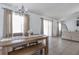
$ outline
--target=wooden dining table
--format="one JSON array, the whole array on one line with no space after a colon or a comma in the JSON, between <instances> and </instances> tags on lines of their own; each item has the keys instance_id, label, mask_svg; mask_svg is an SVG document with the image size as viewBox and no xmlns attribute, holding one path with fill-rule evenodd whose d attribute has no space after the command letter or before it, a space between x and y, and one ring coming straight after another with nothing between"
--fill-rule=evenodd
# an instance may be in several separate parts
<instances>
[{"instance_id":1,"label":"wooden dining table","mask_svg":"<svg viewBox=\"0 0 79 59\"><path fill-rule=\"evenodd\" d=\"M28 36L18 36L6 38L2 38L0 41L0 55L8 55L8 52L9 48L19 44L28 43L35 41L40 41L40 40L44 41L45 49L46 47L45 52L45 54L48 54L48 36L44 35L32 35ZM28 49L27 47L26 50ZM40 47L40 46L39 45L39 47ZM31 51L31 50L30 49L30 51ZM26 51L26 53L27 53L27 52Z\"/></svg>"}]
</instances>

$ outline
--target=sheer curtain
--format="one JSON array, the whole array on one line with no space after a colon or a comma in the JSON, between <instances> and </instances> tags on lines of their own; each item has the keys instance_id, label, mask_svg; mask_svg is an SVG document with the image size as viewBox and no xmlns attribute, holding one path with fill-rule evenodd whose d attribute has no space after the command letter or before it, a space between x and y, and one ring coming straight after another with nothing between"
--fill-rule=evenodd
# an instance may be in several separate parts
<instances>
[{"instance_id":1,"label":"sheer curtain","mask_svg":"<svg viewBox=\"0 0 79 59\"><path fill-rule=\"evenodd\" d=\"M30 30L29 24L30 18L29 20L29 15L27 14L25 15L24 16L24 33L28 32L29 28Z\"/></svg>"},{"instance_id":2,"label":"sheer curtain","mask_svg":"<svg viewBox=\"0 0 79 59\"><path fill-rule=\"evenodd\" d=\"M5 9L4 7L4 17L3 30L3 37L8 37L12 36L12 11L8 9Z\"/></svg>"},{"instance_id":3,"label":"sheer curtain","mask_svg":"<svg viewBox=\"0 0 79 59\"><path fill-rule=\"evenodd\" d=\"M21 34L25 34L29 29L29 15L24 15L20 16L20 15L13 12L12 16L13 28L13 33L18 35Z\"/></svg>"},{"instance_id":4,"label":"sheer curtain","mask_svg":"<svg viewBox=\"0 0 79 59\"><path fill-rule=\"evenodd\" d=\"M49 20L43 20L43 34L48 36L52 36L53 34L53 22Z\"/></svg>"},{"instance_id":5,"label":"sheer curtain","mask_svg":"<svg viewBox=\"0 0 79 59\"><path fill-rule=\"evenodd\" d=\"M19 33L23 33L24 31L24 26L23 28L24 24L24 16L20 16L20 15L15 13L14 11L12 14L12 21L13 25L12 23L13 29L12 33L14 34Z\"/></svg>"},{"instance_id":6,"label":"sheer curtain","mask_svg":"<svg viewBox=\"0 0 79 59\"><path fill-rule=\"evenodd\" d=\"M8 9L4 9L4 17L3 30L3 37L6 38L4 37L8 37L12 36L12 33L24 33L28 31L29 29L29 15L20 16L15 14L15 13Z\"/></svg>"}]
</instances>

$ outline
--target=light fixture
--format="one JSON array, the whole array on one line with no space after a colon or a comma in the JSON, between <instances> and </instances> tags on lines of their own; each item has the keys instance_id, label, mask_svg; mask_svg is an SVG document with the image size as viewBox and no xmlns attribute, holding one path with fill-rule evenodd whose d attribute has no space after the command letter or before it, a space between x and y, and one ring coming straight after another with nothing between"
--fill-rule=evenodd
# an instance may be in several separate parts
<instances>
[{"instance_id":1,"label":"light fixture","mask_svg":"<svg viewBox=\"0 0 79 59\"><path fill-rule=\"evenodd\" d=\"M24 15L27 14L28 10L25 10L24 6L22 4L22 6L19 10L19 7L17 11L14 11L20 15Z\"/></svg>"}]
</instances>

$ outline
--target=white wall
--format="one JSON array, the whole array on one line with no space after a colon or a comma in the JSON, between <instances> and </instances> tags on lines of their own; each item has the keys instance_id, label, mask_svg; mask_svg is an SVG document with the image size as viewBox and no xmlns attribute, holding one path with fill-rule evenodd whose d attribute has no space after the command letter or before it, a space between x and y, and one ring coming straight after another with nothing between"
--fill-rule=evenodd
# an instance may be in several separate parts
<instances>
[{"instance_id":1,"label":"white wall","mask_svg":"<svg viewBox=\"0 0 79 59\"><path fill-rule=\"evenodd\" d=\"M4 10L2 9L2 5L0 5L0 38L2 38L3 34L3 22Z\"/></svg>"},{"instance_id":2,"label":"white wall","mask_svg":"<svg viewBox=\"0 0 79 59\"><path fill-rule=\"evenodd\" d=\"M41 16L33 13L29 13L30 15L30 28L33 32L35 34L40 34L41 32L41 18L40 20Z\"/></svg>"},{"instance_id":3,"label":"white wall","mask_svg":"<svg viewBox=\"0 0 79 59\"><path fill-rule=\"evenodd\" d=\"M53 36L57 36L57 21L55 20L53 20Z\"/></svg>"},{"instance_id":4,"label":"white wall","mask_svg":"<svg viewBox=\"0 0 79 59\"><path fill-rule=\"evenodd\" d=\"M34 13L29 13L30 15L30 28L33 32L35 34L41 34L41 18L40 20L41 16L40 15L32 14ZM55 19L47 18L47 17L43 19L53 20L53 36L57 36L57 21Z\"/></svg>"},{"instance_id":5,"label":"white wall","mask_svg":"<svg viewBox=\"0 0 79 59\"><path fill-rule=\"evenodd\" d=\"M4 37L3 36L3 26L4 14L4 9L2 8L7 8L11 9L12 8L8 6L3 4L0 4L0 38Z\"/></svg>"},{"instance_id":6,"label":"white wall","mask_svg":"<svg viewBox=\"0 0 79 59\"><path fill-rule=\"evenodd\" d=\"M68 29L68 31L75 31L77 27L76 24L76 20L68 20L64 22L66 25Z\"/></svg>"},{"instance_id":7,"label":"white wall","mask_svg":"<svg viewBox=\"0 0 79 59\"><path fill-rule=\"evenodd\" d=\"M76 24L77 19L73 19L75 20L68 20L64 22L66 25L68 29L68 31L77 31L75 30L79 31L79 28Z\"/></svg>"},{"instance_id":8,"label":"white wall","mask_svg":"<svg viewBox=\"0 0 79 59\"><path fill-rule=\"evenodd\" d=\"M76 18L79 17L79 13L75 13L73 14L64 20L65 25L66 24L69 31L74 31L78 30L79 32L79 28L76 24L76 21L79 20L79 19Z\"/></svg>"}]
</instances>

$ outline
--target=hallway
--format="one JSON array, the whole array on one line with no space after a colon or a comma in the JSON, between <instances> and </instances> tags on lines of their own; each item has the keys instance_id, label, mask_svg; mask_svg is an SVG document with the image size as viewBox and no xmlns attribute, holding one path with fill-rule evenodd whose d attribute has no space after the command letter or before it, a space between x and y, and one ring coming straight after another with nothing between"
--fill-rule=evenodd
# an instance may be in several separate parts
<instances>
[{"instance_id":1,"label":"hallway","mask_svg":"<svg viewBox=\"0 0 79 59\"><path fill-rule=\"evenodd\" d=\"M66 40L61 40L61 38L59 37L49 37L49 55L79 55L79 42L70 41Z\"/></svg>"}]
</instances>

